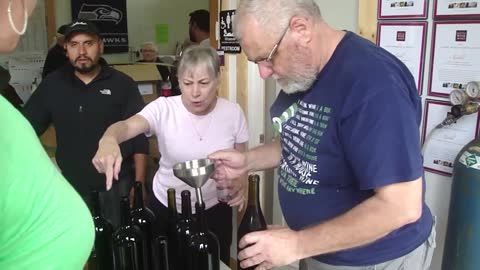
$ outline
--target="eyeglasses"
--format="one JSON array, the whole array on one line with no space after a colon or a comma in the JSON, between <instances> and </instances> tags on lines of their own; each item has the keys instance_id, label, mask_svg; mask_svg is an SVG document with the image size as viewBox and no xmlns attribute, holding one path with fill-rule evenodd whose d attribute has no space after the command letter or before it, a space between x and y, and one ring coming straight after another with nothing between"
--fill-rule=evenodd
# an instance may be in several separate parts
<instances>
[{"instance_id":1,"label":"eyeglasses","mask_svg":"<svg viewBox=\"0 0 480 270\"><path fill-rule=\"evenodd\" d=\"M269 65L272 65L272 59L276 52L279 46L289 29L289 24L283 32L279 40L274 46L271 50L266 58L255 60L254 63L258 65L259 64L265 63Z\"/></svg>"}]
</instances>

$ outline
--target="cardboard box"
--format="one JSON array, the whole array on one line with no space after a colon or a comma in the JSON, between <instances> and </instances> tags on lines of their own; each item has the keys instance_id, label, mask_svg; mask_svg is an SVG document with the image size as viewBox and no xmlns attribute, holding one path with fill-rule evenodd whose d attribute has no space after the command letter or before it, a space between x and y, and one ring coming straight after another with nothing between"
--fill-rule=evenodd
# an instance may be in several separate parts
<instances>
[{"instance_id":1,"label":"cardboard box","mask_svg":"<svg viewBox=\"0 0 480 270\"><path fill-rule=\"evenodd\" d=\"M139 84L139 90L146 104L154 100L158 97L156 87L157 82L161 80L161 77L155 64L153 63L137 63L139 64L123 65L114 65L113 68L126 74Z\"/></svg>"}]
</instances>

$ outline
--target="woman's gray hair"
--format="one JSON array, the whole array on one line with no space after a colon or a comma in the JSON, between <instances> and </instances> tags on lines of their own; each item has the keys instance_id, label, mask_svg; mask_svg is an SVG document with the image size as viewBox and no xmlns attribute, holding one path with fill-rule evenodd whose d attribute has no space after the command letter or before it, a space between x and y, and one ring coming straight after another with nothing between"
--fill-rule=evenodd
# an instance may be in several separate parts
<instances>
[{"instance_id":1,"label":"woman's gray hair","mask_svg":"<svg viewBox=\"0 0 480 270\"><path fill-rule=\"evenodd\" d=\"M240 0L235 16L234 29L235 36L238 40L242 40L242 35L246 30L241 29L242 25L241 21L244 20L247 15L252 17L259 23L257 24L264 27L263 32L272 36L278 36L283 30L287 28L291 18L294 16L303 16L317 21L322 20L320 9L314 0Z\"/></svg>"},{"instance_id":2,"label":"woman's gray hair","mask_svg":"<svg viewBox=\"0 0 480 270\"><path fill-rule=\"evenodd\" d=\"M141 47L142 51L143 49L143 48L147 46L151 46L153 50L157 53L158 53L158 46L152 41L146 41L148 42L144 42Z\"/></svg>"},{"instance_id":3,"label":"woman's gray hair","mask_svg":"<svg viewBox=\"0 0 480 270\"><path fill-rule=\"evenodd\" d=\"M190 46L182 52L182 56L179 63L178 68L178 77L182 76L188 72L192 72L198 65L205 64L208 72L213 78L217 79L220 73L220 69L219 58L217 52L213 48L205 46L197 45Z\"/></svg>"}]
</instances>

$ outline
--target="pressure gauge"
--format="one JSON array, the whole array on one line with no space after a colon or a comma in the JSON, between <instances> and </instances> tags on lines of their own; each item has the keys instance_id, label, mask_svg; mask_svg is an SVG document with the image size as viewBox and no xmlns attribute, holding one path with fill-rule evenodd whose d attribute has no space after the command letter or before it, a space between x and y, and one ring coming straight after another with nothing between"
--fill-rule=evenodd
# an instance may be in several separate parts
<instances>
[{"instance_id":1,"label":"pressure gauge","mask_svg":"<svg viewBox=\"0 0 480 270\"><path fill-rule=\"evenodd\" d=\"M468 99L468 96L463 91L456 89L450 93L449 98L452 105L460 105L465 104Z\"/></svg>"},{"instance_id":2,"label":"pressure gauge","mask_svg":"<svg viewBox=\"0 0 480 270\"><path fill-rule=\"evenodd\" d=\"M467 84L465 89L467 96L473 99L479 99L480 97L480 82L474 81L472 81Z\"/></svg>"}]
</instances>

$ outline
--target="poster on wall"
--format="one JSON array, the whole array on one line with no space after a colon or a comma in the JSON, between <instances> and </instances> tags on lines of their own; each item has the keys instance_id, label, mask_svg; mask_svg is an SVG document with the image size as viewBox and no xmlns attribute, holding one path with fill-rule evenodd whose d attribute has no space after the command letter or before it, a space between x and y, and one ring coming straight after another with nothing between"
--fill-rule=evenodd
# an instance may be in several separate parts
<instances>
[{"instance_id":1,"label":"poster on wall","mask_svg":"<svg viewBox=\"0 0 480 270\"><path fill-rule=\"evenodd\" d=\"M429 99L427 99L424 106L425 110L423 130L422 134L424 163L424 168L428 171L445 175L451 175L453 170L453 164L457 155L464 146L472 140L477 137L479 120L479 113L472 114L464 116L459 119L453 124L438 128L438 126L446 117L452 106L449 102Z\"/></svg>"},{"instance_id":2,"label":"poster on wall","mask_svg":"<svg viewBox=\"0 0 480 270\"><path fill-rule=\"evenodd\" d=\"M394 55L404 63L410 71L415 79L419 95L421 95L422 89L425 46L427 22L379 22L377 29L377 44Z\"/></svg>"},{"instance_id":3,"label":"poster on wall","mask_svg":"<svg viewBox=\"0 0 480 270\"><path fill-rule=\"evenodd\" d=\"M467 83L471 81L480 81L480 21L451 21L447 22L435 22L433 28L433 37L431 53L430 76L429 88L428 95L435 96L446 97L454 90L464 90Z\"/></svg>"},{"instance_id":4,"label":"poster on wall","mask_svg":"<svg viewBox=\"0 0 480 270\"><path fill-rule=\"evenodd\" d=\"M72 0L71 3L73 19L87 19L95 23L99 29L104 43L104 51L106 54L111 53L119 53L128 52L129 47L128 36L127 11L126 4L126 0Z\"/></svg>"},{"instance_id":5,"label":"poster on wall","mask_svg":"<svg viewBox=\"0 0 480 270\"><path fill-rule=\"evenodd\" d=\"M435 0L434 9L434 19L480 19L480 0Z\"/></svg>"},{"instance_id":6,"label":"poster on wall","mask_svg":"<svg viewBox=\"0 0 480 270\"><path fill-rule=\"evenodd\" d=\"M45 55L42 53L32 53L30 54L26 54L13 56L9 58L8 64L8 68L11 78L9 83L15 90L18 95L22 100L25 104L29 99L31 95L36 89L40 83L42 79L42 72L45 61Z\"/></svg>"},{"instance_id":7,"label":"poster on wall","mask_svg":"<svg viewBox=\"0 0 480 270\"><path fill-rule=\"evenodd\" d=\"M407 1L395 0L378 0L378 19L382 20L387 19L427 19L428 4L429 0L411 0Z\"/></svg>"},{"instance_id":8,"label":"poster on wall","mask_svg":"<svg viewBox=\"0 0 480 270\"><path fill-rule=\"evenodd\" d=\"M240 45L233 32L233 24L235 17L235 10L225 10L220 12L219 22L220 40L220 49L227 53L232 53L236 54L241 53L241 49Z\"/></svg>"}]
</instances>

